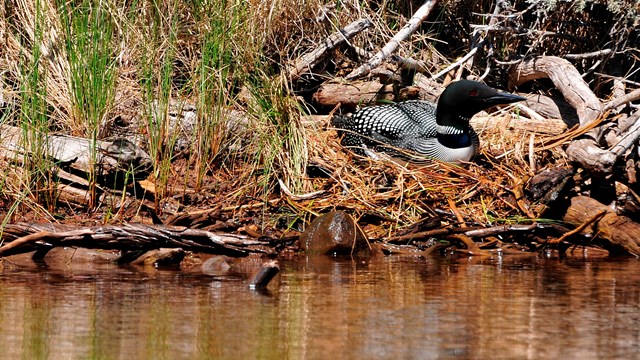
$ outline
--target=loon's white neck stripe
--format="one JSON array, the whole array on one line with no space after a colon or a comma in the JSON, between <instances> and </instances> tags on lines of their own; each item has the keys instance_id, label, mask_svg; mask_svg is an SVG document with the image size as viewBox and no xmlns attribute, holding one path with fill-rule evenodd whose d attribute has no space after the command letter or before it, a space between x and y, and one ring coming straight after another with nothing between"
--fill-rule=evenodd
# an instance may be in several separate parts
<instances>
[{"instance_id":1,"label":"loon's white neck stripe","mask_svg":"<svg viewBox=\"0 0 640 360\"><path fill-rule=\"evenodd\" d=\"M455 126L440 125L436 124L436 130L438 134L449 135L457 135L462 134L466 131L465 130L464 128L453 127Z\"/></svg>"},{"instance_id":2,"label":"loon's white neck stripe","mask_svg":"<svg viewBox=\"0 0 640 360\"><path fill-rule=\"evenodd\" d=\"M466 147L456 148L451 148L444 145L436 138L425 139L415 143L415 147L411 149L421 156L428 158L435 158L442 161L455 163L456 162L471 160L475 155L479 147L479 138L473 129L469 127L469 134L471 137L471 145Z\"/></svg>"}]
</instances>

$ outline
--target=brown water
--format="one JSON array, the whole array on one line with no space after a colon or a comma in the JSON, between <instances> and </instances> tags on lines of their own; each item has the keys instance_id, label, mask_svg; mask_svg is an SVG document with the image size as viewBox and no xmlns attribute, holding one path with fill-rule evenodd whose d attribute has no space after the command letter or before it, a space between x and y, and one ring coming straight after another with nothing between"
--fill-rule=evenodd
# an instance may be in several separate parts
<instances>
[{"instance_id":1,"label":"brown water","mask_svg":"<svg viewBox=\"0 0 640 360\"><path fill-rule=\"evenodd\" d=\"M0 359L220 359L396 359L467 358L488 359L553 359L640 358L640 260L587 261L508 257L501 259L464 259L389 257L363 261L339 260L321 256L281 262L282 271L263 293L249 290L244 278L188 274L179 271L131 269L112 267L96 268L28 269L5 265L0 274Z\"/></svg>"}]
</instances>

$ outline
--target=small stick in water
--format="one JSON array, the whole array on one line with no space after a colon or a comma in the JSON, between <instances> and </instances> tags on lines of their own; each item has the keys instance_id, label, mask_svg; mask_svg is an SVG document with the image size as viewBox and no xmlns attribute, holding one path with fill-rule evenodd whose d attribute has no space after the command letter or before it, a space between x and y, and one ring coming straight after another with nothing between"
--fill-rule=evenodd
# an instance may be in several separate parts
<instances>
[{"instance_id":1,"label":"small stick in water","mask_svg":"<svg viewBox=\"0 0 640 360\"><path fill-rule=\"evenodd\" d=\"M249 284L250 289L256 289L265 288L268 284L279 271L279 266L277 261L273 260L264 263L261 268L251 280Z\"/></svg>"}]
</instances>

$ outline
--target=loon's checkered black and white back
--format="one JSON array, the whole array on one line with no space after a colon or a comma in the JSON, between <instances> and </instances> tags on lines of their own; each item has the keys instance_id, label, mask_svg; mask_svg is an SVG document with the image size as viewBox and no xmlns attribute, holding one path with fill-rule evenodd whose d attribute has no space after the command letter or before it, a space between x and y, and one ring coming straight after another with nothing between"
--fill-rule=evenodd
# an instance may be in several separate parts
<instances>
[{"instance_id":1,"label":"loon's checkered black and white back","mask_svg":"<svg viewBox=\"0 0 640 360\"><path fill-rule=\"evenodd\" d=\"M447 162L470 161L479 149L479 141L477 135L469 124L469 119L480 111L496 105L507 104L525 100L525 98L514 94L502 93L484 84L468 80L459 80L449 84L440 96L437 105L425 101L413 100L391 105L364 108L347 117L339 115L333 118L333 122L342 137L342 145L350 148L357 153L364 155L371 149L387 152L394 156L399 156L411 161L422 161L430 159L436 159Z\"/></svg>"},{"instance_id":2,"label":"loon's checkered black and white back","mask_svg":"<svg viewBox=\"0 0 640 360\"><path fill-rule=\"evenodd\" d=\"M395 104L369 107L361 109L348 117L337 115L334 119L334 124L342 137L342 145L349 148L358 154L365 155L365 149L388 152L392 155L415 161L433 158L445 161L451 161L468 160L474 155L479 144L478 137L469 125L467 131L471 141L471 147L456 149L448 149L439 144L437 139L438 129L436 121L436 105L430 102L418 100L411 100ZM439 131L449 134L461 134L463 130L443 126Z\"/></svg>"}]
</instances>

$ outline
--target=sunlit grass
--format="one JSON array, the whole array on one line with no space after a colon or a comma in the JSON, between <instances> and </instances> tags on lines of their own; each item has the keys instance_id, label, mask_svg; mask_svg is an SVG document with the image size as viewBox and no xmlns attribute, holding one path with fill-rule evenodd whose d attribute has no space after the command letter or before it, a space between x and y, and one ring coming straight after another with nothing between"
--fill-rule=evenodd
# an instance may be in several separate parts
<instances>
[{"instance_id":1,"label":"sunlit grass","mask_svg":"<svg viewBox=\"0 0 640 360\"><path fill-rule=\"evenodd\" d=\"M90 157L92 165L97 163L97 141L101 126L106 122L109 111L113 106L116 80L115 51L113 47L113 22L106 7L106 2L98 2L87 0L77 3L71 4L67 1L57 0L58 12L64 35L65 48L70 71L69 83L71 99L71 112L70 121L74 124L73 128L82 130L82 135L90 141ZM90 207L94 207L96 203L96 188L98 180L96 177L95 166L89 166L88 176L90 199Z\"/></svg>"},{"instance_id":2,"label":"sunlit grass","mask_svg":"<svg viewBox=\"0 0 640 360\"><path fill-rule=\"evenodd\" d=\"M23 194L16 198L16 203L26 200L40 204L50 211L55 207L56 198L55 183L53 176L53 165L48 157L48 140L49 114L47 101L46 70L39 66L44 56L42 45L45 33L45 23L42 5L36 1L32 50L31 54L22 54L23 66L20 74L21 78L19 122L22 130L21 145L24 150L22 159L18 160L24 165L22 170L23 178L16 190ZM18 209L14 205L13 209Z\"/></svg>"}]
</instances>

